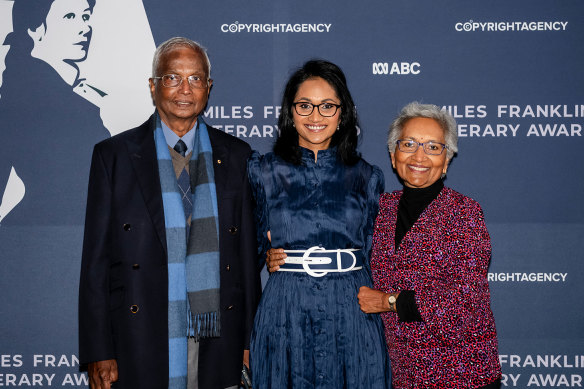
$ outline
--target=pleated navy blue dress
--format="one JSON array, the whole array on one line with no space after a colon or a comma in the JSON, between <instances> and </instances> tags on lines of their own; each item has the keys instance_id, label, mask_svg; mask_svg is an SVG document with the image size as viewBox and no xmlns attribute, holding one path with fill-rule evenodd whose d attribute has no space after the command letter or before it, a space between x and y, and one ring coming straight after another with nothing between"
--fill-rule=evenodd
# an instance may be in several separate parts
<instances>
[{"instance_id":1,"label":"pleated navy blue dress","mask_svg":"<svg viewBox=\"0 0 584 389\"><path fill-rule=\"evenodd\" d=\"M256 316L251 342L251 369L254 389L274 388L390 388L391 375L380 315L363 313L358 304L357 294L360 286L372 286L369 265L369 258L374 220L378 209L378 198L384 187L383 174L380 169L361 160L355 165L347 166L337 159L336 148L318 152L317 163L311 150L302 149L302 166L295 166L270 153L263 156L254 152L248 163L250 181L257 204L256 217L260 249L263 253L270 245L266 237L267 231L271 231L272 247L299 250L320 246L329 249L347 248L360 249L357 253L363 264L362 270L332 273L317 278L303 272L276 272L271 274L265 288Z\"/></svg>"}]
</instances>

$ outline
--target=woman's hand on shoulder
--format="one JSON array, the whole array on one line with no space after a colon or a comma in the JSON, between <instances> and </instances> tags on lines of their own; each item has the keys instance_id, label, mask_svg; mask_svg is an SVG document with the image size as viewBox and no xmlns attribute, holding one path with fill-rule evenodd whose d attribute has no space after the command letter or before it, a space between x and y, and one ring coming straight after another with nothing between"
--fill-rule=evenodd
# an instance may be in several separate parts
<instances>
[{"instance_id":1,"label":"woman's hand on shoulder","mask_svg":"<svg viewBox=\"0 0 584 389\"><path fill-rule=\"evenodd\" d=\"M388 299L389 295L381 291L364 286L359 289L358 298L360 307L363 312L368 313L378 313L391 311L390 310Z\"/></svg>"}]
</instances>

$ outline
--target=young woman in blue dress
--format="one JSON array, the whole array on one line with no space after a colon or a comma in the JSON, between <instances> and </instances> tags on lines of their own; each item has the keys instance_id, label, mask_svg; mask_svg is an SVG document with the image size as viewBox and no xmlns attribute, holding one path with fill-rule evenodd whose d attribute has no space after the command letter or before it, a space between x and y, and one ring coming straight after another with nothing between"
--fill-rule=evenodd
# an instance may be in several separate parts
<instances>
[{"instance_id":1,"label":"young woman in blue dress","mask_svg":"<svg viewBox=\"0 0 584 389\"><path fill-rule=\"evenodd\" d=\"M285 89L279 123L280 134L271 153L264 155L254 153L247 164L256 204L256 218L261 262L268 256L268 268L271 273L257 312L251 342L251 368L254 388L390 388L390 369L380 318L376 315L363 313L359 308L357 294L360 287L372 285L369 263L373 225L378 208L378 198L384 187L384 178L380 169L365 162L356 151L358 136L356 110L343 73L339 67L327 61L317 60L307 62L290 77Z\"/></svg>"}]
</instances>

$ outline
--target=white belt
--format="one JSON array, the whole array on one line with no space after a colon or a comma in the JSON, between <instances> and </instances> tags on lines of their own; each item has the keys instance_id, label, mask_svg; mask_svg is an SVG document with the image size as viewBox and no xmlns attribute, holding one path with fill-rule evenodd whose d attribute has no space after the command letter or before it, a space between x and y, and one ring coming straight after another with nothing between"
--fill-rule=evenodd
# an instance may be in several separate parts
<instances>
[{"instance_id":1,"label":"white belt","mask_svg":"<svg viewBox=\"0 0 584 389\"><path fill-rule=\"evenodd\" d=\"M357 262L357 257L352 253L361 249L334 249L328 250L322 247L314 246L306 250L283 250L288 254L304 254L301 256L292 256L288 255L285 259L285 264L291 264L302 265L302 269L298 268L281 268L277 271L305 272L314 277L321 277L330 272L345 272L359 270L363 267L361 266L355 266ZM351 265L347 268L342 268L341 254L345 253L351 256L353 261ZM310 253L336 253L336 267L334 267L333 258L328 256L310 257ZM311 269L309 265L326 265L331 264L331 269Z\"/></svg>"}]
</instances>

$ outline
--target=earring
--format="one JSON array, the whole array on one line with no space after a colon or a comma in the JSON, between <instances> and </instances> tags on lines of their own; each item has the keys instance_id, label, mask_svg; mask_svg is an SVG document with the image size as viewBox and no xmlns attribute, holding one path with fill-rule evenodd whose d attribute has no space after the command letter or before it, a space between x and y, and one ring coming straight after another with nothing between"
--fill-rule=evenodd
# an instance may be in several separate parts
<instances>
[{"instance_id":1,"label":"earring","mask_svg":"<svg viewBox=\"0 0 584 389\"><path fill-rule=\"evenodd\" d=\"M338 131L340 127L340 125L338 125L336 129Z\"/></svg>"}]
</instances>

